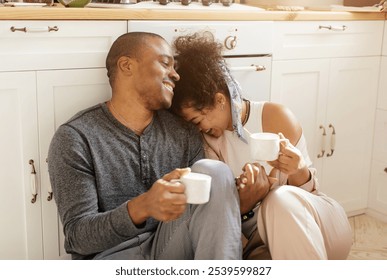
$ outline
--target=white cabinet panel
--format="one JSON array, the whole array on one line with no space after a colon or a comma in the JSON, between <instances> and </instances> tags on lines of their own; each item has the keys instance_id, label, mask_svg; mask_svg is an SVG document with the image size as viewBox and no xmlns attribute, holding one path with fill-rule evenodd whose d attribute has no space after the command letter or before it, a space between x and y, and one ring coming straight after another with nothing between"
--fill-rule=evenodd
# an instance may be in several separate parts
<instances>
[{"instance_id":1,"label":"white cabinet panel","mask_svg":"<svg viewBox=\"0 0 387 280\"><path fill-rule=\"evenodd\" d=\"M0 127L1 131L0 146L1 161L0 176L0 249L0 259L43 259L41 205L39 169L38 138L36 91L35 73L16 72L14 73L0 73ZM36 180L36 190L37 194L36 201L32 204L32 180ZM31 174L33 166L29 164L31 159L33 162L36 174Z\"/></svg>"},{"instance_id":2,"label":"white cabinet panel","mask_svg":"<svg viewBox=\"0 0 387 280\"><path fill-rule=\"evenodd\" d=\"M0 21L0 128L3 132L0 141L0 152L2 159L0 166L0 228L0 259L67 259L71 257L64 252L62 227L58 218L55 202L50 196L51 189L48 175L46 158L49 145L56 128L78 111L97 103L109 99L111 95L105 68L105 61L108 50L115 39L122 34L127 32L127 21ZM31 195L32 178L36 184L37 201L31 204ZM29 160L33 160L36 175L32 177L32 167Z\"/></svg>"},{"instance_id":3,"label":"white cabinet panel","mask_svg":"<svg viewBox=\"0 0 387 280\"><path fill-rule=\"evenodd\" d=\"M387 215L387 110L378 110L376 114L375 135L374 142L373 155L373 159L371 171L370 191L369 196L369 204L371 209L383 215Z\"/></svg>"},{"instance_id":4,"label":"white cabinet panel","mask_svg":"<svg viewBox=\"0 0 387 280\"><path fill-rule=\"evenodd\" d=\"M374 160L387 162L387 110L377 110L376 114L375 127L374 147L373 150L373 158Z\"/></svg>"},{"instance_id":5,"label":"white cabinet panel","mask_svg":"<svg viewBox=\"0 0 387 280\"><path fill-rule=\"evenodd\" d=\"M319 59L273 61L272 88L272 101L281 103L290 108L301 122L308 144L309 153L318 171L321 190L341 203L348 212L363 210L367 207L368 186L372 148L373 125L375 112L377 93L377 82L379 63L379 57L357 57L353 58Z\"/></svg>"},{"instance_id":6,"label":"white cabinet panel","mask_svg":"<svg viewBox=\"0 0 387 280\"><path fill-rule=\"evenodd\" d=\"M321 152L322 142L320 125L325 125L326 99L329 80L329 61L320 59L318 60L277 61L273 62L272 79L272 87L271 100L286 105L296 116L303 126L303 132L307 141L309 154L312 160L316 158ZM314 164L317 165L320 163L315 161Z\"/></svg>"},{"instance_id":7,"label":"white cabinet panel","mask_svg":"<svg viewBox=\"0 0 387 280\"><path fill-rule=\"evenodd\" d=\"M381 214L384 218L387 214L387 26L385 21L384 38L383 53L380 70L379 81L378 99L375 123L375 127L373 153L373 160L371 170L371 175L369 197L369 207L371 211L371 214L379 215Z\"/></svg>"},{"instance_id":8,"label":"white cabinet panel","mask_svg":"<svg viewBox=\"0 0 387 280\"><path fill-rule=\"evenodd\" d=\"M120 35L127 32L127 28L126 21L0 21L0 36L1 40L0 49L0 71L30 70L49 69L83 68L90 67L104 67L105 63L106 55L113 41Z\"/></svg>"},{"instance_id":9,"label":"white cabinet panel","mask_svg":"<svg viewBox=\"0 0 387 280\"><path fill-rule=\"evenodd\" d=\"M367 56L374 55L380 55L382 43L383 21L339 21L335 22L327 21L311 21L305 22L301 21L289 22L274 22L273 43L273 60L335 57Z\"/></svg>"},{"instance_id":10,"label":"white cabinet panel","mask_svg":"<svg viewBox=\"0 0 387 280\"><path fill-rule=\"evenodd\" d=\"M387 56L383 56L382 58L380 72L379 81L378 100L378 104L377 108L385 110L387 110Z\"/></svg>"},{"instance_id":11,"label":"white cabinet panel","mask_svg":"<svg viewBox=\"0 0 387 280\"><path fill-rule=\"evenodd\" d=\"M387 215L387 161L380 161L374 160L372 163L371 173L370 192L370 196L369 203L371 207L370 208L384 215Z\"/></svg>"},{"instance_id":12,"label":"white cabinet panel","mask_svg":"<svg viewBox=\"0 0 387 280\"><path fill-rule=\"evenodd\" d=\"M328 92L326 126L330 142L332 138L332 132L335 128L335 145L333 155L328 156L331 151L327 149L327 157L324 158L322 171L323 175L323 183L322 190L342 203L345 209L349 212L367 208L367 201L372 153L373 126L376 106L379 57L358 57L356 58L349 58L331 59L331 78ZM326 148L331 147L329 142ZM329 128L330 123L333 127Z\"/></svg>"},{"instance_id":13,"label":"white cabinet panel","mask_svg":"<svg viewBox=\"0 0 387 280\"><path fill-rule=\"evenodd\" d=\"M339 21L335 22L324 21L273 22L273 68L271 97L273 101L282 103L290 108L302 123L308 143L308 150L317 169L321 190L341 203L349 214L358 214L366 210L369 184L374 121L377 99L380 58L382 50L383 21ZM383 96L379 95L379 103L384 103ZM384 86L384 81L379 82Z\"/></svg>"},{"instance_id":14,"label":"white cabinet panel","mask_svg":"<svg viewBox=\"0 0 387 280\"><path fill-rule=\"evenodd\" d=\"M76 113L91 106L110 99L111 95L111 91L105 68L98 69L61 70L53 71L42 71L38 72L38 92L39 114L39 132L41 161L42 193L46 198L51 189L47 167L46 160L51 139L56 129ZM44 253L45 259L70 258L64 251L63 246L64 240L62 226L59 220L56 207L54 200L49 201L45 198L42 202L43 228L43 234L45 237ZM53 232L58 232L58 234L53 234Z\"/></svg>"},{"instance_id":15,"label":"white cabinet panel","mask_svg":"<svg viewBox=\"0 0 387 280\"><path fill-rule=\"evenodd\" d=\"M387 56L387 21L385 21L384 31L383 42L383 48L382 55Z\"/></svg>"}]
</instances>

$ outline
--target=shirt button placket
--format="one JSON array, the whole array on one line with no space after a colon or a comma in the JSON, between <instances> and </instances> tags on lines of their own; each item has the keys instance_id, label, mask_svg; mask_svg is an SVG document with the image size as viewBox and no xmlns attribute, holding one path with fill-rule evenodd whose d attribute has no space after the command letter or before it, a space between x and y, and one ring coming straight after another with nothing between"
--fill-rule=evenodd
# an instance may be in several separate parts
<instances>
[{"instance_id":1,"label":"shirt button placket","mask_svg":"<svg viewBox=\"0 0 387 280\"><path fill-rule=\"evenodd\" d=\"M147 153L147 146L146 142L142 139L140 141L141 150L140 153L140 158L143 172L141 173L143 184L148 185L149 183L150 178L149 173L149 163Z\"/></svg>"}]
</instances>

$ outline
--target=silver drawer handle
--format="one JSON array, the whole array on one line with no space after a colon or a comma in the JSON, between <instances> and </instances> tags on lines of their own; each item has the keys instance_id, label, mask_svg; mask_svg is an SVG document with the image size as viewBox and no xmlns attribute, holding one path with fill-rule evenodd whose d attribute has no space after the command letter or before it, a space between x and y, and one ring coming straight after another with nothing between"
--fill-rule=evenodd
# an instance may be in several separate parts
<instances>
[{"instance_id":1,"label":"silver drawer handle","mask_svg":"<svg viewBox=\"0 0 387 280\"><path fill-rule=\"evenodd\" d=\"M47 188L48 188L47 192L48 191L47 201L51 201L53 197L53 193L51 184L49 183ZM48 158L46 158L46 163L48 163Z\"/></svg>"},{"instance_id":2,"label":"silver drawer handle","mask_svg":"<svg viewBox=\"0 0 387 280\"><path fill-rule=\"evenodd\" d=\"M333 154L335 150L336 140L336 132L334 126L331 124L329 124L329 128L333 129L332 130L330 146L331 151L328 154L327 152L327 157L331 157Z\"/></svg>"},{"instance_id":3,"label":"silver drawer handle","mask_svg":"<svg viewBox=\"0 0 387 280\"><path fill-rule=\"evenodd\" d=\"M319 29L326 29L334 31L345 31L347 28L348 27L344 25L340 26L330 26L332 25L325 26L321 25L320 24Z\"/></svg>"},{"instance_id":4,"label":"silver drawer handle","mask_svg":"<svg viewBox=\"0 0 387 280\"><path fill-rule=\"evenodd\" d=\"M13 26L9 29L13 32L17 32L16 31L33 33L40 32L48 32L55 31L55 32L59 30L60 29L56 26L50 27L51 26L43 27L24 27L18 28L14 26Z\"/></svg>"},{"instance_id":5,"label":"silver drawer handle","mask_svg":"<svg viewBox=\"0 0 387 280\"><path fill-rule=\"evenodd\" d=\"M257 65L253 64L250 66L246 66L234 67L230 67L230 70L233 71L262 71L266 70L266 67L262 65Z\"/></svg>"},{"instance_id":6,"label":"silver drawer handle","mask_svg":"<svg viewBox=\"0 0 387 280\"><path fill-rule=\"evenodd\" d=\"M321 145L321 151L317 156L317 158L322 158L324 156L325 152L325 147L326 135L326 131L324 126L322 125L320 125L319 128L323 130L322 134Z\"/></svg>"},{"instance_id":7,"label":"silver drawer handle","mask_svg":"<svg viewBox=\"0 0 387 280\"><path fill-rule=\"evenodd\" d=\"M35 203L37 199L37 183L36 172L34 164L34 160L30 159L29 162L30 166L31 164L30 182L31 194L32 194L31 203Z\"/></svg>"}]
</instances>

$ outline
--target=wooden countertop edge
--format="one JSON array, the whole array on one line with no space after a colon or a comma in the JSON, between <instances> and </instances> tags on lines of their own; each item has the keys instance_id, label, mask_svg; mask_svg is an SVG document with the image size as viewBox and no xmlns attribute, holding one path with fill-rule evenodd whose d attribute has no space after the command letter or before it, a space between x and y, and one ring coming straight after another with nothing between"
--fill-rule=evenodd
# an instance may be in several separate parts
<instances>
[{"instance_id":1,"label":"wooden countertop edge","mask_svg":"<svg viewBox=\"0 0 387 280\"><path fill-rule=\"evenodd\" d=\"M162 10L140 9L133 10L125 9L76 8L52 7L35 8L23 7L14 8L12 7L0 7L0 20L207 20L221 20L230 21L234 20L243 21L295 21L328 20L386 20L386 13L371 12L365 13L337 12L303 11L299 12L277 11L216 11L206 12L194 10Z\"/></svg>"}]
</instances>

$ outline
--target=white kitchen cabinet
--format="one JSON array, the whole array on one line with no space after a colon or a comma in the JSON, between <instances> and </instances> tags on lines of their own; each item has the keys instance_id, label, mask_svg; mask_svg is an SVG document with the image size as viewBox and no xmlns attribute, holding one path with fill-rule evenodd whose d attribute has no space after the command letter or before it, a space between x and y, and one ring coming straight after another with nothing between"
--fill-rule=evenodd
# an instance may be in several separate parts
<instances>
[{"instance_id":1,"label":"white kitchen cabinet","mask_svg":"<svg viewBox=\"0 0 387 280\"><path fill-rule=\"evenodd\" d=\"M382 56L382 58L380 72L379 87L377 108L383 110L387 110L387 54L386 54Z\"/></svg>"},{"instance_id":2,"label":"white kitchen cabinet","mask_svg":"<svg viewBox=\"0 0 387 280\"><path fill-rule=\"evenodd\" d=\"M0 164L0 188L2 195L0 199L0 259L67 259L71 257L64 252L62 227L58 218L55 202L50 195L51 190L46 161L49 144L57 127L79 110L109 99L111 95L105 68L106 55L113 41L120 35L128 31L126 21L109 22L93 21L0 21L0 101L1 116L0 128L3 132L1 139L0 151L3 159ZM36 189L36 201L31 204L33 184ZM12 27L18 28L12 32Z\"/></svg>"},{"instance_id":3,"label":"white kitchen cabinet","mask_svg":"<svg viewBox=\"0 0 387 280\"><path fill-rule=\"evenodd\" d=\"M271 100L288 106L295 114L302 124L308 144L309 153L318 171L318 176L321 190L341 203L349 215L361 213L366 210L369 183L372 148L373 127L377 96L377 90L383 22L371 22L364 23L352 22L338 23L316 22L275 23L274 38L280 41L274 43ZM364 42L365 38L377 38L376 34L380 37L375 45L373 41ZM329 45L330 52L324 51L319 56L320 50ZM331 30L319 26L335 26ZM366 48L365 44L370 44L370 49ZM354 48L358 43L361 48ZM345 25L342 30L338 27Z\"/></svg>"},{"instance_id":4,"label":"white kitchen cabinet","mask_svg":"<svg viewBox=\"0 0 387 280\"><path fill-rule=\"evenodd\" d=\"M0 147L1 160L0 167L0 229L0 259L43 259L42 242L41 195L36 196L36 201L32 201L33 196L31 191L35 182L36 193L39 193L39 175L40 171L38 146L37 106L35 73L19 72L12 73L0 73L0 126L1 130ZM32 173L34 165L36 175Z\"/></svg>"},{"instance_id":5,"label":"white kitchen cabinet","mask_svg":"<svg viewBox=\"0 0 387 280\"><path fill-rule=\"evenodd\" d=\"M58 127L70 118L76 113L81 110L110 99L111 95L111 91L105 68L99 68L95 69L62 70L52 71L38 71L37 76L38 107L39 143L41 174L41 184L42 202L43 234L45 238L44 255L46 259L68 258L63 250L63 234L62 227L58 218L56 206L53 200L46 199L50 196L51 188L46 160L51 139ZM54 232L59 232L59 234L51 234Z\"/></svg>"},{"instance_id":6,"label":"white kitchen cabinet","mask_svg":"<svg viewBox=\"0 0 387 280\"><path fill-rule=\"evenodd\" d=\"M376 115L375 132L372 167L371 170L370 191L369 194L369 207L372 215L380 216L377 214L387 215L387 110L378 110ZM387 220L385 217L384 220Z\"/></svg>"},{"instance_id":7,"label":"white kitchen cabinet","mask_svg":"<svg viewBox=\"0 0 387 280\"><path fill-rule=\"evenodd\" d=\"M369 214L370 214L387 221L387 25L385 21L384 38L381 67L380 69L379 84L378 99L375 123L375 131L373 144L373 154L371 170L371 175L369 197Z\"/></svg>"},{"instance_id":8,"label":"white kitchen cabinet","mask_svg":"<svg viewBox=\"0 0 387 280\"><path fill-rule=\"evenodd\" d=\"M0 198L0 207L1 243L0 259L65 259L70 257L63 251L63 233L58 217L55 203L50 194L51 190L46 161L50 141L57 127L80 110L109 99L111 95L105 68L89 69L25 72L0 73L0 83L1 117L0 126L4 132L1 141L0 149L3 159L0 171L2 196ZM33 194L33 182L36 189L36 199L32 204Z\"/></svg>"}]
</instances>

